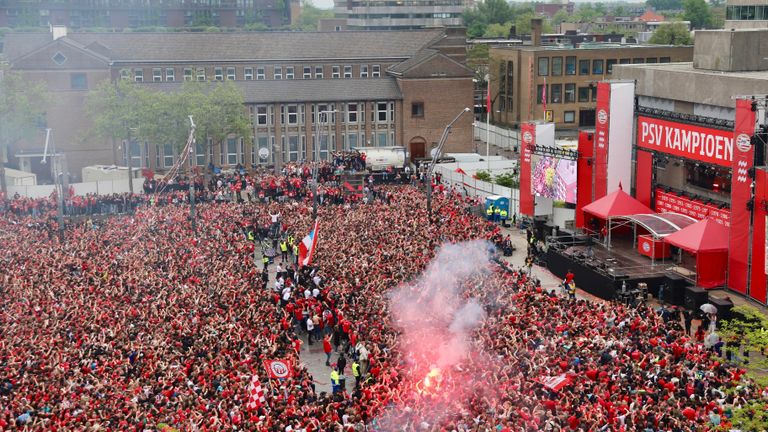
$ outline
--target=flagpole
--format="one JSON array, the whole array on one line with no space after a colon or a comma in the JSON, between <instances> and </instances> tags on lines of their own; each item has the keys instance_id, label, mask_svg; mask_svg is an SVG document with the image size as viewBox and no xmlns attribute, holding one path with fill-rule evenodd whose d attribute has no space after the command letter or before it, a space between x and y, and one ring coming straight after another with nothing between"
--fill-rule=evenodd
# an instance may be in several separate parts
<instances>
[{"instance_id":1,"label":"flagpole","mask_svg":"<svg viewBox=\"0 0 768 432\"><path fill-rule=\"evenodd\" d=\"M490 74L486 75L487 91L487 99L486 104L487 108L486 119L486 151L487 169L490 174L490 158L489 160L490 152L490 119L491 107L492 103L490 95L490 85L491 87L490 78Z\"/></svg>"}]
</instances>

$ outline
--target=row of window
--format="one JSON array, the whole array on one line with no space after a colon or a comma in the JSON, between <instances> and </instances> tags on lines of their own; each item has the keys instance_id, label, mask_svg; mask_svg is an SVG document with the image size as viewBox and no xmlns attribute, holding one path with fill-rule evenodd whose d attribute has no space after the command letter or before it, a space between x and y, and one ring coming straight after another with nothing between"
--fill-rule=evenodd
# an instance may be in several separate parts
<instances>
[{"instance_id":1,"label":"row of window","mask_svg":"<svg viewBox=\"0 0 768 432\"><path fill-rule=\"evenodd\" d=\"M211 80L215 81L232 80L264 80L268 79L275 80L289 80L298 79L298 69L293 66L262 66L238 68L233 66L217 67L210 69L203 67L183 67L181 79L185 81L206 81ZM121 78L125 80L161 82L172 82L177 81L176 68L171 67L163 68L157 67L151 69L151 77L145 77L145 68L121 69ZM303 66L300 71L302 79L321 79L325 77L326 67L322 65L315 66ZM346 78L354 78L353 65L331 65L330 70L330 77L334 79ZM372 77L377 78L381 76L381 65L377 64L371 65L357 65L357 77L362 78Z\"/></svg>"},{"instance_id":2,"label":"row of window","mask_svg":"<svg viewBox=\"0 0 768 432\"><path fill-rule=\"evenodd\" d=\"M312 123L324 125L329 124L335 124L337 120L336 114L340 114L342 122L348 124L364 123L365 115L365 103L346 103L341 105L341 110L337 112L335 104L310 104L310 118ZM370 123L393 123L395 119L395 102L370 102ZM305 104L289 104L280 106L280 122L284 125L304 125L306 121ZM275 105L251 105L249 110L253 123L258 126L270 126L275 125ZM423 103L420 109L423 116Z\"/></svg>"},{"instance_id":3,"label":"row of window","mask_svg":"<svg viewBox=\"0 0 768 432\"><path fill-rule=\"evenodd\" d=\"M741 6L726 6L726 20L768 20L768 5L749 6L743 5Z\"/></svg>"},{"instance_id":4,"label":"row of window","mask_svg":"<svg viewBox=\"0 0 768 432\"><path fill-rule=\"evenodd\" d=\"M566 84L557 84L537 85L537 104L542 104L545 102L544 98L546 97L546 103L552 104L563 103L590 102L597 102L597 86L578 87L572 83Z\"/></svg>"},{"instance_id":5,"label":"row of window","mask_svg":"<svg viewBox=\"0 0 768 432\"><path fill-rule=\"evenodd\" d=\"M619 64L667 63L671 61L671 57L661 57L609 59L579 59L575 56L568 56L564 57L539 57L537 64L537 72L538 76L549 76L578 75L596 75L611 74L614 65Z\"/></svg>"}]
</instances>

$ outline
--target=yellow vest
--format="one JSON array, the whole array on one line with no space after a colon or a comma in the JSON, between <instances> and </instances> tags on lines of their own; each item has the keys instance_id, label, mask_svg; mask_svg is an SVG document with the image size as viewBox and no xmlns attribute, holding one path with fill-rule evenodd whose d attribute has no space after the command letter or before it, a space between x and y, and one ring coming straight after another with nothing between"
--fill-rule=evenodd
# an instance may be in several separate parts
<instances>
[{"instance_id":1,"label":"yellow vest","mask_svg":"<svg viewBox=\"0 0 768 432\"><path fill-rule=\"evenodd\" d=\"M331 383L334 385L338 385L340 384L339 379L339 373L335 370L333 370L330 374Z\"/></svg>"},{"instance_id":2,"label":"yellow vest","mask_svg":"<svg viewBox=\"0 0 768 432\"><path fill-rule=\"evenodd\" d=\"M488 207L487 211L486 209L486 214L490 216L491 215L492 215L494 210L493 209L492 205L491 207Z\"/></svg>"},{"instance_id":3,"label":"yellow vest","mask_svg":"<svg viewBox=\"0 0 768 432\"><path fill-rule=\"evenodd\" d=\"M354 377L359 377L360 373L359 372L359 364L356 362L355 361L352 365L352 372Z\"/></svg>"},{"instance_id":4,"label":"yellow vest","mask_svg":"<svg viewBox=\"0 0 768 432\"><path fill-rule=\"evenodd\" d=\"M502 209L500 212L500 216L503 218L506 218L508 216L508 212L507 211Z\"/></svg>"},{"instance_id":5,"label":"yellow vest","mask_svg":"<svg viewBox=\"0 0 768 432\"><path fill-rule=\"evenodd\" d=\"M284 241L280 243L280 248L282 252L286 252L288 251L288 247L286 242Z\"/></svg>"},{"instance_id":6,"label":"yellow vest","mask_svg":"<svg viewBox=\"0 0 768 432\"><path fill-rule=\"evenodd\" d=\"M495 210L494 208L494 213L496 214L500 214L500 210L501 209L497 208Z\"/></svg>"}]
</instances>

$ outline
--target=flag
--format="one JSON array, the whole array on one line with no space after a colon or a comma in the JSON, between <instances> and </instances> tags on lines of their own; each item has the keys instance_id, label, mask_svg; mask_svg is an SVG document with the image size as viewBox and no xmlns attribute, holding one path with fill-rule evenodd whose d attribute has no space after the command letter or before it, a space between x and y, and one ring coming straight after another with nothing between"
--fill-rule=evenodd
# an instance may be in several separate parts
<instances>
[{"instance_id":1,"label":"flag","mask_svg":"<svg viewBox=\"0 0 768 432\"><path fill-rule=\"evenodd\" d=\"M318 232L318 221L316 220L313 228L310 232L302 241L299 245L299 266L305 266L310 264L312 260L317 242L318 238L317 236Z\"/></svg>"},{"instance_id":2,"label":"flag","mask_svg":"<svg viewBox=\"0 0 768 432\"><path fill-rule=\"evenodd\" d=\"M547 106L547 87L546 78L544 78L544 84L542 88L542 93L541 97L543 105L543 109L546 114Z\"/></svg>"},{"instance_id":3,"label":"flag","mask_svg":"<svg viewBox=\"0 0 768 432\"><path fill-rule=\"evenodd\" d=\"M572 383L572 379L566 374L562 374L557 376L543 376L537 380L539 383L553 391L558 391L564 387Z\"/></svg>"},{"instance_id":4,"label":"flag","mask_svg":"<svg viewBox=\"0 0 768 432\"><path fill-rule=\"evenodd\" d=\"M274 379L279 379L288 378L293 376L293 371L290 360L283 360L279 359L277 360L265 360L264 363L265 368L267 371L269 378Z\"/></svg>"},{"instance_id":5,"label":"flag","mask_svg":"<svg viewBox=\"0 0 768 432\"><path fill-rule=\"evenodd\" d=\"M489 113L490 113L491 109L491 101L490 84L490 80L488 80L487 85L487 99L486 104L487 102L486 108L486 112Z\"/></svg>"},{"instance_id":6,"label":"flag","mask_svg":"<svg viewBox=\"0 0 768 432\"><path fill-rule=\"evenodd\" d=\"M247 408L251 410L255 410L266 404L266 401L262 387L261 387L259 379L257 375L253 375L249 384L247 388L248 394L248 398Z\"/></svg>"},{"instance_id":7,"label":"flag","mask_svg":"<svg viewBox=\"0 0 768 432\"><path fill-rule=\"evenodd\" d=\"M467 174L464 170L460 168L456 168L455 172L460 174L465 175Z\"/></svg>"}]
</instances>

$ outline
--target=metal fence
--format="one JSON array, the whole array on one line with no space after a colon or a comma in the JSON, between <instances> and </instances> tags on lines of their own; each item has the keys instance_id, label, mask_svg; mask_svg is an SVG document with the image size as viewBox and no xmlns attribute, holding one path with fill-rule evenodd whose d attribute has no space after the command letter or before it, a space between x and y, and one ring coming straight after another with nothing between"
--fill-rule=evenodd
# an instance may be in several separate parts
<instances>
[{"instance_id":1,"label":"metal fence","mask_svg":"<svg viewBox=\"0 0 768 432\"><path fill-rule=\"evenodd\" d=\"M129 192L129 187L128 178L116 180L106 180L94 182L70 183L76 195L85 195L89 194L104 195L108 195L118 193L125 193ZM8 196L11 197L17 193L21 196L31 198L42 198L50 196L54 190L54 185L44 185L14 186L8 185ZM135 178L133 181L133 188L135 193L142 193L144 178Z\"/></svg>"},{"instance_id":2,"label":"metal fence","mask_svg":"<svg viewBox=\"0 0 768 432\"><path fill-rule=\"evenodd\" d=\"M476 179L469 175L459 173L449 168L436 165L435 172L440 174L443 183L448 187L452 187L468 196L477 197L483 200L489 196L501 196L510 199L510 214L519 214L519 190L506 187L496 184Z\"/></svg>"},{"instance_id":3,"label":"metal fence","mask_svg":"<svg viewBox=\"0 0 768 432\"><path fill-rule=\"evenodd\" d=\"M492 125L488 128L487 123L475 122L473 127L474 139L484 142L489 141L491 145L507 150L516 152L519 150L520 140L520 133L516 130L507 129Z\"/></svg>"}]
</instances>

